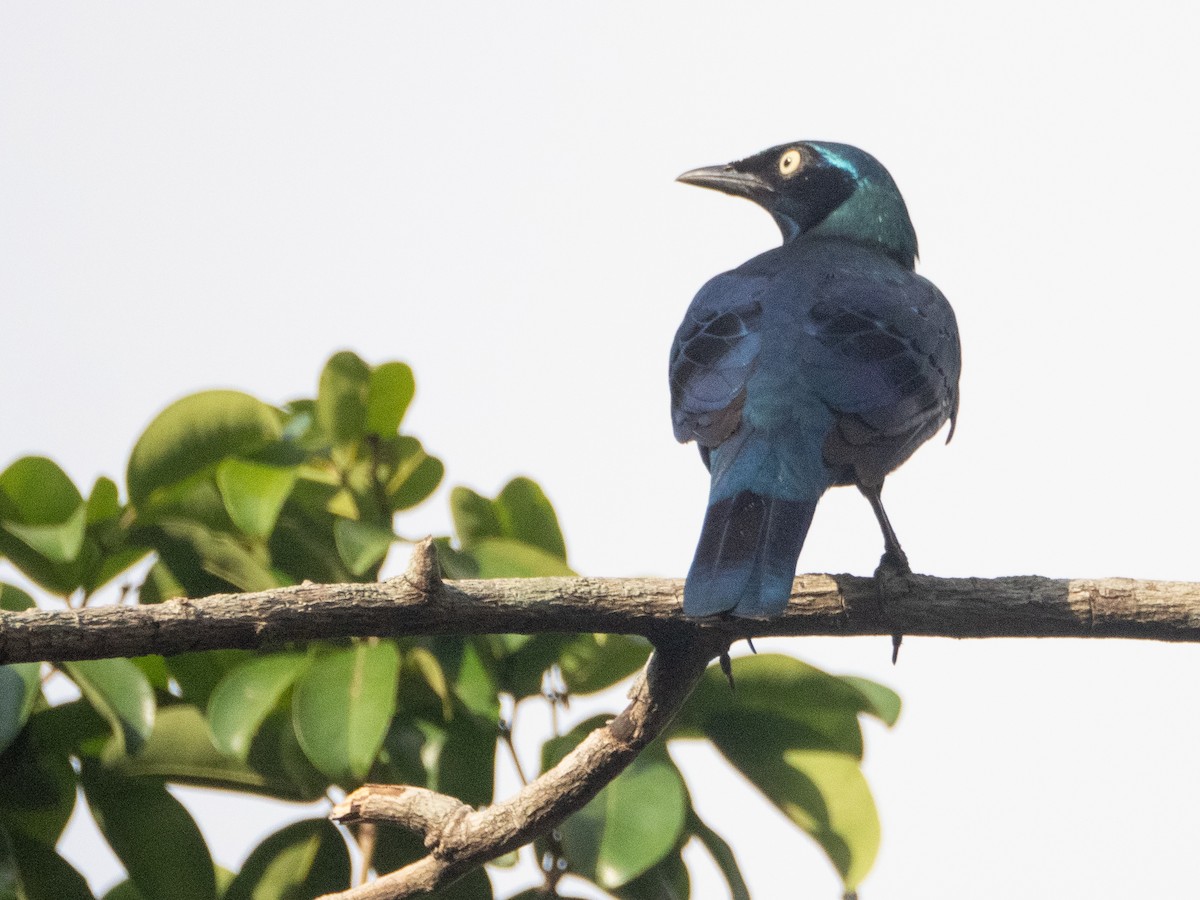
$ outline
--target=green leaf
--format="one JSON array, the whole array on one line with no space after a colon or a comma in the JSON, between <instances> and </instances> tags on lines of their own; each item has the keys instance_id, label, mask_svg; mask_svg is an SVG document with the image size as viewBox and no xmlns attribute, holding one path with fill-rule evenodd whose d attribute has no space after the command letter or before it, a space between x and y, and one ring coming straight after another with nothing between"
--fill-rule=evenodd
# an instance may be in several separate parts
<instances>
[{"instance_id":1,"label":"green leaf","mask_svg":"<svg viewBox=\"0 0 1200 900\"><path fill-rule=\"evenodd\" d=\"M111 888L108 892L104 894L102 900L144 900L143 896L137 888L136 884L130 879L126 879Z\"/></svg>"},{"instance_id":2,"label":"green leaf","mask_svg":"<svg viewBox=\"0 0 1200 900\"><path fill-rule=\"evenodd\" d=\"M538 548L566 563L567 557L565 544L554 509L540 487L528 477L518 477L509 482L498 495L496 502L505 535Z\"/></svg>"},{"instance_id":3,"label":"green leaf","mask_svg":"<svg viewBox=\"0 0 1200 900\"><path fill-rule=\"evenodd\" d=\"M323 819L311 819L294 823L268 837L254 849L224 894L222 900L298 900L342 891L350 888L350 859L345 842L335 826Z\"/></svg>"},{"instance_id":4,"label":"green leaf","mask_svg":"<svg viewBox=\"0 0 1200 900\"><path fill-rule=\"evenodd\" d=\"M664 898L687 898L691 896L690 879L678 848L653 866L625 885L613 891L614 896L622 900L664 900Z\"/></svg>"},{"instance_id":5,"label":"green leaf","mask_svg":"<svg viewBox=\"0 0 1200 900\"><path fill-rule=\"evenodd\" d=\"M359 578L382 562L396 537L391 528L386 527L367 522L338 518L335 522L333 528L334 537L339 556L351 573Z\"/></svg>"},{"instance_id":6,"label":"green leaf","mask_svg":"<svg viewBox=\"0 0 1200 900\"><path fill-rule=\"evenodd\" d=\"M385 826L378 830L373 861L376 872L384 874L394 871L427 855L428 851L423 845L420 838L406 830ZM493 895L490 883L483 867L478 867L457 881L437 891L437 900L491 900ZM546 900L545 895L538 895Z\"/></svg>"},{"instance_id":7,"label":"green leaf","mask_svg":"<svg viewBox=\"0 0 1200 900\"><path fill-rule=\"evenodd\" d=\"M879 848L879 825L871 795L857 763L862 753L862 738L857 716L862 712L887 716L894 707L884 687L864 688L860 682L834 677L790 657L767 654L734 661L735 694L715 665L708 670L672 726L673 736L705 736L791 820L817 840L842 877L848 890L854 888L869 869Z\"/></svg>"},{"instance_id":8,"label":"green leaf","mask_svg":"<svg viewBox=\"0 0 1200 900\"><path fill-rule=\"evenodd\" d=\"M558 634L538 634L527 637L519 636L520 644L499 657L498 682L501 688L518 699L540 693L542 689L543 674L560 659L566 646L575 640L577 636Z\"/></svg>"},{"instance_id":9,"label":"green leaf","mask_svg":"<svg viewBox=\"0 0 1200 900\"><path fill-rule=\"evenodd\" d=\"M160 558L152 564L137 594L138 602L142 604L153 604L162 602L166 600L188 596L187 592Z\"/></svg>"},{"instance_id":10,"label":"green leaf","mask_svg":"<svg viewBox=\"0 0 1200 900\"><path fill-rule=\"evenodd\" d=\"M841 680L857 690L866 701L863 711L874 715L889 726L895 726L901 711L901 699L898 694L885 686L871 680L854 676L841 676Z\"/></svg>"},{"instance_id":11,"label":"green leaf","mask_svg":"<svg viewBox=\"0 0 1200 900\"><path fill-rule=\"evenodd\" d=\"M454 796L470 806L483 806L493 802L495 758L498 736L497 723L472 714L464 707L456 705L454 716L438 729L429 731L431 739L426 753L433 763L430 770L429 784L432 789Z\"/></svg>"},{"instance_id":12,"label":"green leaf","mask_svg":"<svg viewBox=\"0 0 1200 900\"><path fill-rule=\"evenodd\" d=\"M14 852L5 830L0 826L0 900L24 900L19 870Z\"/></svg>"},{"instance_id":13,"label":"green leaf","mask_svg":"<svg viewBox=\"0 0 1200 900\"><path fill-rule=\"evenodd\" d=\"M186 809L169 793L161 782L148 778L126 778L108 773L93 763L85 762L82 773L84 792L98 826L145 900L216 900L216 884L214 866L203 837Z\"/></svg>"},{"instance_id":14,"label":"green leaf","mask_svg":"<svg viewBox=\"0 0 1200 900\"><path fill-rule=\"evenodd\" d=\"M253 537L266 538L272 531L281 510L296 481L297 475L295 468L282 468L228 457L219 464L216 471L216 480L226 509L234 524L245 534Z\"/></svg>"},{"instance_id":15,"label":"green leaf","mask_svg":"<svg viewBox=\"0 0 1200 900\"><path fill-rule=\"evenodd\" d=\"M194 596L215 593L220 589L207 591L202 579L197 585L190 584L203 574L218 578L239 590L249 592L264 590L279 586L279 581L270 567L264 551L248 547L232 536L185 519L170 517L156 522L156 527L174 546L157 546L162 556L167 557L171 571L189 590ZM198 593L193 587L202 588Z\"/></svg>"},{"instance_id":16,"label":"green leaf","mask_svg":"<svg viewBox=\"0 0 1200 900\"><path fill-rule=\"evenodd\" d=\"M797 748L834 750L862 757L862 736L857 714L871 710L870 705L860 690L844 681L793 658L778 654L762 654L733 661L733 669L736 691L732 693L724 676L715 665L710 667L672 725L673 733L679 736L712 734L710 725L726 732L735 727L750 727L757 717L782 745Z\"/></svg>"},{"instance_id":17,"label":"green leaf","mask_svg":"<svg viewBox=\"0 0 1200 900\"><path fill-rule=\"evenodd\" d=\"M391 641L359 642L352 649L332 651L314 661L297 683L293 697L292 711L296 732L304 751L316 767L332 779L361 781L365 777L381 746L396 706L401 655Z\"/></svg>"},{"instance_id":18,"label":"green leaf","mask_svg":"<svg viewBox=\"0 0 1200 900\"><path fill-rule=\"evenodd\" d=\"M482 541L468 552L478 569L475 577L488 579L495 578L535 577L548 576L569 576L575 574L561 559L533 546L513 540L503 539L488 539Z\"/></svg>"},{"instance_id":19,"label":"green leaf","mask_svg":"<svg viewBox=\"0 0 1200 900\"><path fill-rule=\"evenodd\" d=\"M209 697L207 715L215 747L243 762L248 756L252 741L259 728L287 691L306 669L310 661L304 654L281 653L252 659L235 668L223 677Z\"/></svg>"},{"instance_id":20,"label":"green leaf","mask_svg":"<svg viewBox=\"0 0 1200 900\"><path fill-rule=\"evenodd\" d=\"M82 496L72 481L56 463L44 457L33 456L19 459L10 465L0 476L0 519L23 525L61 525L70 519L83 502Z\"/></svg>"},{"instance_id":21,"label":"green leaf","mask_svg":"<svg viewBox=\"0 0 1200 900\"><path fill-rule=\"evenodd\" d=\"M6 583L0 583L0 609L11 612L18 612L36 607L36 603L30 595L22 589Z\"/></svg>"},{"instance_id":22,"label":"green leaf","mask_svg":"<svg viewBox=\"0 0 1200 900\"><path fill-rule=\"evenodd\" d=\"M425 647L417 646L409 649L405 652L403 661L404 677L413 676L412 683L425 685L439 703L443 718L449 720L454 714L453 696L446 675L437 657ZM414 708L410 698L412 691L411 687L406 687L405 707L410 709Z\"/></svg>"},{"instance_id":23,"label":"green leaf","mask_svg":"<svg viewBox=\"0 0 1200 900\"><path fill-rule=\"evenodd\" d=\"M786 719L754 715L729 717L709 722L708 731L714 744L754 785L790 819L820 844L850 890L855 887L869 870L878 850L880 829L873 801L855 754L819 749L788 747Z\"/></svg>"},{"instance_id":24,"label":"green leaf","mask_svg":"<svg viewBox=\"0 0 1200 900\"><path fill-rule=\"evenodd\" d=\"M816 838L839 871L848 890L855 888L870 870L878 851L880 840L880 826L875 805L867 783L855 759L846 755L821 751L792 750L785 754L784 763L799 776L793 783L797 790L781 790L776 805L797 824Z\"/></svg>"},{"instance_id":25,"label":"green leaf","mask_svg":"<svg viewBox=\"0 0 1200 900\"><path fill-rule=\"evenodd\" d=\"M449 500L453 524L461 548L468 550L483 539L503 537L503 530L498 512L493 501L466 487L459 486L452 489Z\"/></svg>"},{"instance_id":26,"label":"green leaf","mask_svg":"<svg viewBox=\"0 0 1200 900\"><path fill-rule=\"evenodd\" d=\"M21 663L10 665L0 666L0 752L7 748L21 731L31 712L34 702L40 692L40 663Z\"/></svg>"},{"instance_id":27,"label":"green leaf","mask_svg":"<svg viewBox=\"0 0 1200 900\"><path fill-rule=\"evenodd\" d=\"M89 525L118 517L121 512L118 489L114 481L104 476L97 478L87 502L87 521Z\"/></svg>"},{"instance_id":28,"label":"green leaf","mask_svg":"<svg viewBox=\"0 0 1200 900\"><path fill-rule=\"evenodd\" d=\"M685 788L680 774L660 744L652 744L582 809L559 826L563 846L572 871L592 880L605 889L621 888L657 864L675 849L683 832L688 805ZM598 716L578 726L567 735L547 742L543 748L543 772L558 762L591 731L606 724L607 717Z\"/></svg>"},{"instance_id":29,"label":"green leaf","mask_svg":"<svg viewBox=\"0 0 1200 900\"><path fill-rule=\"evenodd\" d=\"M49 845L17 833L11 833L10 838L13 856L19 869L22 891L18 896L23 900L95 900L85 879Z\"/></svg>"},{"instance_id":30,"label":"green leaf","mask_svg":"<svg viewBox=\"0 0 1200 900\"><path fill-rule=\"evenodd\" d=\"M318 424L333 444L356 443L363 435L366 422L368 393L371 374L370 368L360 357L349 351L342 351L331 357L326 364L320 377L317 401L315 411Z\"/></svg>"},{"instance_id":31,"label":"green leaf","mask_svg":"<svg viewBox=\"0 0 1200 900\"><path fill-rule=\"evenodd\" d=\"M493 900L494 895L490 881L483 866L470 871L461 878L447 886L438 890L437 897L441 900Z\"/></svg>"},{"instance_id":32,"label":"green leaf","mask_svg":"<svg viewBox=\"0 0 1200 900\"><path fill-rule=\"evenodd\" d=\"M444 475L444 465L438 458L428 455L421 449L417 463L409 469L399 469L389 482L386 489L393 512L403 511L412 508L430 496L440 483Z\"/></svg>"},{"instance_id":33,"label":"green leaf","mask_svg":"<svg viewBox=\"0 0 1200 900\"><path fill-rule=\"evenodd\" d=\"M109 722L118 748L135 754L152 732L156 710L154 694L147 677L128 659L108 659L65 662L60 665L77 685L90 705Z\"/></svg>"},{"instance_id":34,"label":"green leaf","mask_svg":"<svg viewBox=\"0 0 1200 900\"><path fill-rule=\"evenodd\" d=\"M127 483L131 502L136 506L144 505L156 490L179 483L231 456L250 457L281 436L281 412L246 394L227 390L215 390L190 395L169 406L152 421L133 449L127 471Z\"/></svg>"},{"instance_id":35,"label":"green leaf","mask_svg":"<svg viewBox=\"0 0 1200 900\"><path fill-rule=\"evenodd\" d=\"M5 522L3 526L6 530L53 563L66 564L74 562L78 557L83 546L87 521L87 506L81 502L68 519L61 524L45 525L22 525L15 522Z\"/></svg>"},{"instance_id":36,"label":"green leaf","mask_svg":"<svg viewBox=\"0 0 1200 900\"><path fill-rule=\"evenodd\" d=\"M567 687L572 694L588 694L607 688L641 669L649 656L651 645L645 638L608 634L585 634L576 636L563 647L558 663Z\"/></svg>"},{"instance_id":37,"label":"green leaf","mask_svg":"<svg viewBox=\"0 0 1200 900\"><path fill-rule=\"evenodd\" d=\"M168 670L179 686L182 699L193 703L202 708L206 707L212 692L220 681L232 670L247 661L256 658L252 652L240 650L215 650L174 655L165 659Z\"/></svg>"},{"instance_id":38,"label":"green leaf","mask_svg":"<svg viewBox=\"0 0 1200 900\"><path fill-rule=\"evenodd\" d=\"M114 774L129 777L147 776L177 783L256 793L293 801L310 801L323 794L326 783L323 778L314 788L311 767L303 770L299 783L293 776L295 770L279 751L277 735L258 735L251 753L254 765L224 754L213 745L206 720L200 710L189 704L177 704L160 708L153 733L137 756L106 753L104 759L106 769ZM262 728L269 731L269 723Z\"/></svg>"},{"instance_id":39,"label":"green leaf","mask_svg":"<svg viewBox=\"0 0 1200 900\"><path fill-rule=\"evenodd\" d=\"M366 415L366 430L381 437L389 437L396 434L405 413L415 393L415 382L411 367L399 362L389 362L376 367L371 373L369 381Z\"/></svg>"},{"instance_id":40,"label":"green leaf","mask_svg":"<svg viewBox=\"0 0 1200 900\"><path fill-rule=\"evenodd\" d=\"M689 810L688 829L704 846L722 873L731 894L731 900L751 900L751 896L741 873L732 849L724 839L709 827L695 814L694 810Z\"/></svg>"},{"instance_id":41,"label":"green leaf","mask_svg":"<svg viewBox=\"0 0 1200 900\"><path fill-rule=\"evenodd\" d=\"M90 594L109 582L149 555L151 551L143 547L128 546L118 548L114 551L106 553L100 560L98 565L88 566L81 586Z\"/></svg>"},{"instance_id":42,"label":"green leaf","mask_svg":"<svg viewBox=\"0 0 1200 900\"><path fill-rule=\"evenodd\" d=\"M55 746L36 732L44 713L36 717L0 758L0 823L11 834L21 833L48 846L53 846L58 840L66 826L75 804L77 779L66 749Z\"/></svg>"}]
</instances>

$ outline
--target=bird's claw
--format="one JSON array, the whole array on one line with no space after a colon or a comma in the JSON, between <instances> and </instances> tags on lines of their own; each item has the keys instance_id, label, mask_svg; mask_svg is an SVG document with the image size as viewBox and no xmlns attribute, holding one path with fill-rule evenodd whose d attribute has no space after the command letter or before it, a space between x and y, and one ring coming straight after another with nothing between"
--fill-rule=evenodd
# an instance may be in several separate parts
<instances>
[{"instance_id":1,"label":"bird's claw","mask_svg":"<svg viewBox=\"0 0 1200 900\"><path fill-rule=\"evenodd\" d=\"M889 596L899 581L900 595L907 594L910 590L910 579L912 572L906 556L902 550L889 550L882 555L874 576L880 610L885 619L889 616ZM903 639L903 634L899 632L892 632L892 664L896 664Z\"/></svg>"}]
</instances>

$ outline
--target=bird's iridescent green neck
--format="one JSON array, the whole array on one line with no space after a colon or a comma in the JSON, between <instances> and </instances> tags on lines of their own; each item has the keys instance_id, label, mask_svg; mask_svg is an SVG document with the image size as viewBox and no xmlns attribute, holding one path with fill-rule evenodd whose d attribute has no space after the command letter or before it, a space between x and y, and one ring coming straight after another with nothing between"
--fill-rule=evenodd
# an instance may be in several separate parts
<instances>
[{"instance_id":1,"label":"bird's iridescent green neck","mask_svg":"<svg viewBox=\"0 0 1200 900\"><path fill-rule=\"evenodd\" d=\"M805 233L814 237L834 237L855 242L883 252L908 269L913 269L918 250L916 236L904 202L890 178L883 184L869 176L860 179L854 193Z\"/></svg>"}]
</instances>

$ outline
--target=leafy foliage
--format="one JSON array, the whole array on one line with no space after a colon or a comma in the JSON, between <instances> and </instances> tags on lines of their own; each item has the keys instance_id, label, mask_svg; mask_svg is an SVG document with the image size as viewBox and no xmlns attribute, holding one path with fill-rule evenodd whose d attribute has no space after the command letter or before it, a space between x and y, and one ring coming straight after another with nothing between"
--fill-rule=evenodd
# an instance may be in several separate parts
<instances>
[{"instance_id":1,"label":"leafy foliage","mask_svg":"<svg viewBox=\"0 0 1200 900\"><path fill-rule=\"evenodd\" d=\"M492 802L502 701L565 704L567 696L608 689L643 666L651 648L645 640L625 636L544 634L381 639L307 643L267 653L220 651L162 657L0 666L0 898L92 898L85 879L54 850L76 803L77 788L129 876L106 895L111 900L302 898L346 888L351 857L341 834L322 819L297 822L263 840L236 875L215 869L199 827L166 786L185 783L306 802L368 780L425 785L479 806ZM277 407L238 391L205 391L174 402L151 421L131 452L122 503L117 483L101 477L86 496L54 461L37 455L18 459L0 473L0 555L44 592L39 604L79 607L119 577L142 579L134 594L140 603L301 583L376 580L397 537L394 518L429 498L443 478L443 464L401 428L416 387L411 369L398 361L371 366L351 352L340 352L323 367L316 396ZM680 851L694 838L712 855L736 900L749 897L730 844L695 815L687 785L668 752L672 741L706 739L822 847L851 890L869 869L878 846L879 824L861 770L861 713L894 723L900 700L885 687L862 679L834 677L785 657L763 656L738 662L736 695L718 673L709 672L668 734L557 831L537 842L551 890L565 869L619 898L687 897L691 887ZM449 578L490 578L573 574L554 507L535 481L516 477L493 498L458 486L449 495L455 534L437 539L440 561ZM387 872L426 852L411 834L380 828L373 863ZM541 765L553 766L602 720L590 720L544 743ZM445 897L491 898L490 881L478 870L447 890ZM0 583L0 616L31 608L36 600L20 587ZM72 681L80 698L52 706L41 689L44 677Z\"/></svg>"}]
</instances>

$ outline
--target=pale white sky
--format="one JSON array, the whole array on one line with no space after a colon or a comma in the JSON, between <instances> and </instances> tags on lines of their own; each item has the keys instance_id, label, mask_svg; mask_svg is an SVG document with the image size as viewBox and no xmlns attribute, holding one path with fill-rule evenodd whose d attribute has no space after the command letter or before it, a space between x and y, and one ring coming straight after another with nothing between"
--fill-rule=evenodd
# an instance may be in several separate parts
<instances>
[{"instance_id":1,"label":"pale white sky","mask_svg":"<svg viewBox=\"0 0 1200 900\"><path fill-rule=\"evenodd\" d=\"M673 443L667 410L666 355L675 327L699 284L779 240L770 218L748 203L672 183L677 173L804 137L856 143L882 159L905 193L922 246L921 268L956 305L964 350L961 421L949 448L933 442L888 482L888 509L916 570L945 575L1126 576L1200 581L1195 262L1200 228L1198 7L1179 3L826 3L374 3L21 3L0 1L0 409L0 468L22 453L49 453L82 483L103 472L117 477L140 428L171 398L212 386L240 387L274 403L314 391L319 365L337 348L414 365L419 393L407 425L448 462L448 480L491 493L517 472L538 478L558 507L576 569L593 575L684 574L703 515L706 478L694 450ZM884 845L863 897L959 898L1180 896L1196 890L1197 777L1196 647L1114 642L909 640L895 670L885 640L787 640L773 644L833 671L870 675L900 690L907 707L895 731L869 727L866 767L883 819ZM838 895L831 868L799 833L703 751L680 751L699 811L734 844L756 897ZM870 573L882 548L867 504L846 489L824 499L801 559L801 570ZM187 793L221 861L234 866L278 820L231 810L226 795ZM104 889L118 870L82 829L65 851ZM444 493L400 527L413 536L449 528ZM699 868L694 897L725 896Z\"/></svg>"}]
</instances>

